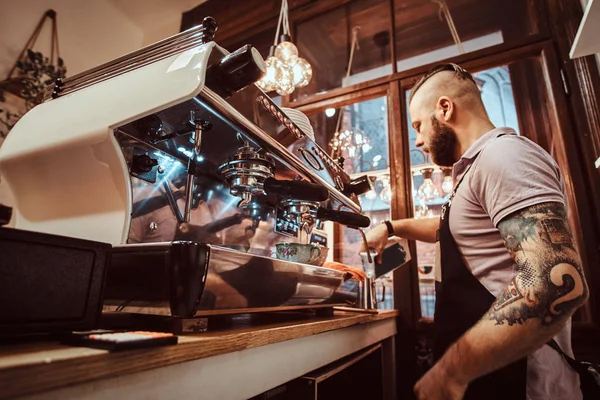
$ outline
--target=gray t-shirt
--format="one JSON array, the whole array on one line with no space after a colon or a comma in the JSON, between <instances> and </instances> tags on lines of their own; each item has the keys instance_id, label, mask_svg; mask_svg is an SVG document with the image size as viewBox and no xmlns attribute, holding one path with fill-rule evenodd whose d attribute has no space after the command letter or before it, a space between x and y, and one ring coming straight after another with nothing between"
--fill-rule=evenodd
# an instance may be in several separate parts
<instances>
[{"instance_id":1,"label":"gray t-shirt","mask_svg":"<svg viewBox=\"0 0 600 400\"><path fill-rule=\"evenodd\" d=\"M558 167L552 157L539 146L525 137L519 136L511 128L497 128L485 134L472 145L454 166L453 172L455 183L472 163L454 198L450 210L450 230L471 272L496 298L517 273L515 262L504 245L497 226L503 218L520 209L544 202L557 202L567 206L565 187ZM578 376L556 351L547 345L528 356L527 381L527 398L531 400L547 400L582 399ZM554 339L566 353L572 355L571 340L571 324L570 320Z\"/></svg>"}]
</instances>

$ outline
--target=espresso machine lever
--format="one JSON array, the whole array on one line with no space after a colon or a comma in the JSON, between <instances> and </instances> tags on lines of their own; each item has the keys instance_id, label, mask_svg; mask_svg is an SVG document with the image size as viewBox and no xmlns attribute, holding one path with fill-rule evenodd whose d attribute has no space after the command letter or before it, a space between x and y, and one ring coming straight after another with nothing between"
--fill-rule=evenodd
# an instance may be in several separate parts
<instances>
[{"instance_id":1,"label":"espresso machine lever","mask_svg":"<svg viewBox=\"0 0 600 400\"><path fill-rule=\"evenodd\" d=\"M297 200L319 202L326 201L329 196L328 190L324 187L319 185L304 181L278 180L274 178L267 178L264 182L264 189L265 193L278 195L278 196Z\"/></svg>"},{"instance_id":2,"label":"espresso machine lever","mask_svg":"<svg viewBox=\"0 0 600 400\"><path fill-rule=\"evenodd\" d=\"M371 222L369 217L357 213L345 211L330 210L320 207L317 211L317 218L321 220L327 220L339 223L350 227L357 228L366 228L370 226Z\"/></svg>"},{"instance_id":3,"label":"espresso machine lever","mask_svg":"<svg viewBox=\"0 0 600 400\"><path fill-rule=\"evenodd\" d=\"M344 211L328 210L320 207L317 211L317 217L321 220L329 220L335 222L337 222L350 227L355 228L360 232L363 243L365 247L368 247L366 236L362 228L370 227L371 221L369 217L356 213ZM369 251L367 251L368 262L372 264L372 257Z\"/></svg>"}]
</instances>

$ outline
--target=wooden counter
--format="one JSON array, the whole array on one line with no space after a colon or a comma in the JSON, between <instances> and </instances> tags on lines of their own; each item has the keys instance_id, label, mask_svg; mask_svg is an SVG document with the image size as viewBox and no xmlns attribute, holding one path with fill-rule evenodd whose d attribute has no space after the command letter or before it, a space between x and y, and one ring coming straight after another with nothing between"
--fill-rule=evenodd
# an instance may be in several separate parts
<instances>
[{"instance_id":1,"label":"wooden counter","mask_svg":"<svg viewBox=\"0 0 600 400\"><path fill-rule=\"evenodd\" d=\"M265 370L264 383L249 391L250 396L285 382L277 383L282 379L293 379L302 374L395 334L395 321L396 311L383 311L377 314L366 314L336 311L333 316L325 317L296 313L276 314L277 321L270 320L265 322L265 317L255 317L233 322L232 326L202 333L180 336L178 344L173 346L120 352L65 346L55 342L43 342L0 346L0 399L39 393L35 398L61 398L85 396L98 392L96 382L82 392L60 393L59 388L99 380L108 381L112 378L119 380L109 384L111 389L138 379L147 380L138 373L155 369L163 370L167 367L202 360L202 374L213 365L215 369L226 360L218 357L235 353L241 361L248 354L250 363L273 364L276 368L273 373L281 372L282 365L294 365L294 370L269 383L269 373ZM300 357L314 353L314 355L293 363L277 361L276 357ZM324 358L326 352L336 347L335 342L344 341L336 351ZM251 371L240 371L239 377L252 376ZM273 353L274 347L281 348L280 354ZM273 346L284 341L286 346ZM200 370L196 368L198 380L201 375ZM179 377L182 372L180 367L176 373ZM231 379L236 375L232 371Z\"/></svg>"}]
</instances>

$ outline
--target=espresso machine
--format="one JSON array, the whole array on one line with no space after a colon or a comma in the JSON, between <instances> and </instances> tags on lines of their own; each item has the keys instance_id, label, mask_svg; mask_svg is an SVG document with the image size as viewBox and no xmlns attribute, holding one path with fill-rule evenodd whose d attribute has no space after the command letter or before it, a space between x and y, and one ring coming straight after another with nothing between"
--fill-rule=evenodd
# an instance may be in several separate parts
<instances>
[{"instance_id":1,"label":"espresso machine","mask_svg":"<svg viewBox=\"0 0 600 400\"><path fill-rule=\"evenodd\" d=\"M370 226L370 219L362 214L357 196L371 189L367 177L351 180L342 167L302 131L271 98L254 84L265 72L264 62L257 50L248 44L231 54L213 42L217 24L208 16L201 25L85 72L52 84L44 102L24 116L9 135L0 152L0 170L15 196L16 228L111 243L112 254L104 289L103 311L190 318L211 314L318 307L330 304L353 304L357 299L358 283L340 271L275 258L274 246L280 242L325 243L323 224L328 220L358 229Z\"/></svg>"}]
</instances>

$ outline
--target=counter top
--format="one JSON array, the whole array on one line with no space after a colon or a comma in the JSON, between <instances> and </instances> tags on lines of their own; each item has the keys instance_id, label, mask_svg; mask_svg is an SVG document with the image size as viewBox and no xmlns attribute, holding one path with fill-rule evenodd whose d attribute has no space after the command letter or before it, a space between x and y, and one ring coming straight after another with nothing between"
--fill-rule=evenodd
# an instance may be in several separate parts
<instances>
[{"instance_id":1,"label":"counter top","mask_svg":"<svg viewBox=\"0 0 600 400\"><path fill-rule=\"evenodd\" d=\"M398 311L381 311L376 314L336 311L333 316L321 317L310 314L294 313L273 313L266 315L241 316L228 322L229 326L202 333L180 335L178 344L173 346L117 352L87 348L62 345L55 341L1 345L0 351L0 398L10 398L59 388L69 385L100 379L114 377L219 355L236 352L358 325L371 323L396 317Z\"/></svg>"}]
</instances>

